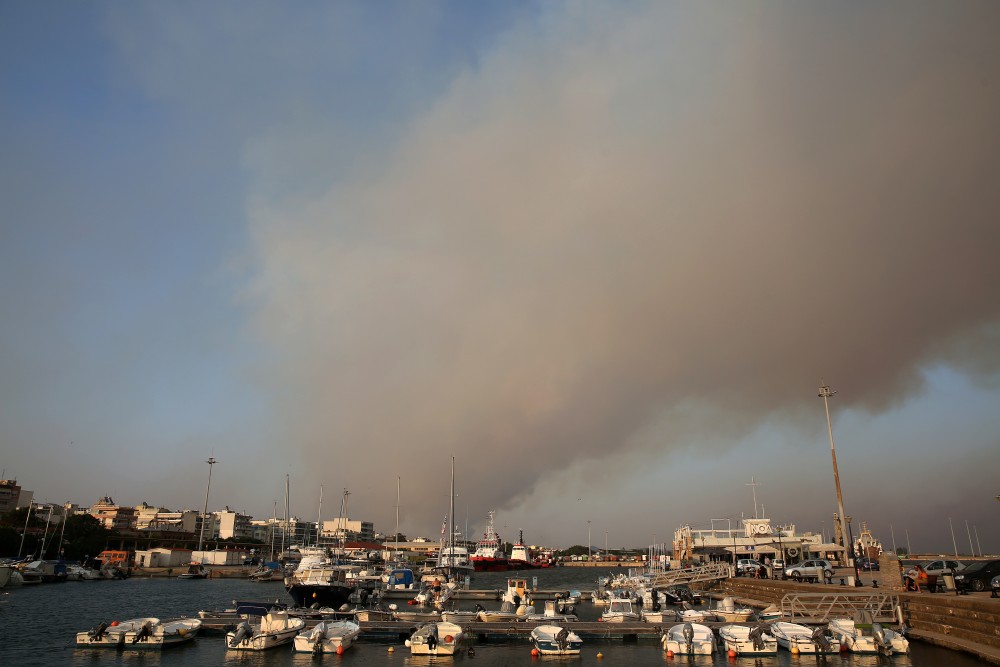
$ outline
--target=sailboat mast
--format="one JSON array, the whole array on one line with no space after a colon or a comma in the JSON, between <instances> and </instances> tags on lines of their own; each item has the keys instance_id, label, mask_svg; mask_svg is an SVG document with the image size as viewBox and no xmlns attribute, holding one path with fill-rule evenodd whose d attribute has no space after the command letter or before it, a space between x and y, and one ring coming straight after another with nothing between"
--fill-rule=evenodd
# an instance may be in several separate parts
<instances>
[{"instance_id":1,"label":"sailboat mast","mask_svg":"<svg viewBox=\"0 0 1000 667\"><path fill-rule=\"evenodd\" d=\"M322 518L321 520L322 512L323 488L322 484L320 488L319 503L318 516L317 520L316 537L316 546L320 546L320 537L322 526Z\"/></svg>"},{"instance_id":2,"label":"sailboat mast","mask_svg":"<svg viewBox=\"0 0 1000 667\"><path fill-rule=\"evenodd\" d=\"M273 503L273 518L271 526L271 530L270 549L271 560L275 560L274 546L275 542L276 509L276 499Z\"/></svg>"},{"instance_id":3,"label":"sailboat mast","mask_svg":"<svg viewBox=\"0 0 1000 667\"><path fill-rule=\"evenodd\" d=\"M400 495L400 476L397 476L397 492L396 515L395 549L395 553L393 555L393 561L398 557L399 547L398 548L399 540L399 517Z\"/></svg>"},{"instance_id":4,"label":"sailboat mast","mask_svg":"<svg viewBox=\"0 0 1000 667\"><path fill-rule=\"evenodd\" d=\"M452 564L454 564L454 514L455 484L455 456L452 457L451 476L451 493L449 518L450 524L449 539L450 555L452 560Z\"/></svg>"},{"instance_id":5,"label":"sailboat mast","mask_svg":"<svg viewBox=\"0 0 1000 667\"><path fill-rule=\"evenodd\" d=\"M286 537L288 529L289 513L289 475L286 473L285 496L285 502L284 523L282 531L281 550L282 554L284 554L286 546Z\"/></svg>"}]
</instances>

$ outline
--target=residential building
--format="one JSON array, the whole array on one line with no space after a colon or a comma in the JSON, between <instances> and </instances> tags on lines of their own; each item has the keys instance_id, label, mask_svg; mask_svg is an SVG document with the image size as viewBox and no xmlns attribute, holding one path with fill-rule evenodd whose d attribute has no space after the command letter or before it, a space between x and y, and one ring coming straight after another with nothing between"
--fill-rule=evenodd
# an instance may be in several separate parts
<instances>
[{"instance_id":1,"label":"residential building","mask_svg":"<svg viewBox=\"0 0 1000 667\"><path fill-rule=\"evenodd\" d=\"M9 480L5 479L0 481L0 515L13 511L19 507L18 503L21 493L21 489L16 480Z\"/></svg>"},{"instance_id":2,"label":"residential building","mask_svg":"<svg viewBox=\"0 0 1000 667\"><path fill-rule=\"evenodd\" d=\"M103 526L108 529L123 530L135 529L137 513L136 508L116 505L111 497L105 496L90 507L89 513L100 521Z\"/></svg>"},{"instance_id":3,"label":"residential building","mask_svg":"<svg viewBox=\"0 0 1000 667\"><path fill-rule=\"evenodd\" d=\"M354 520L344 517L340 517L332 520L323 521L321 536L321 544L337 544L349 540L355 540L375 542L375 534L373 522Z\"/></svg>"},{"instance_id":4,"label":"residential building","mask_svg":"<svg viewBox=\"0 0 1000 667\"><path fill-rule=\"evenodd\" d=\"M251 539L255 535L251 523L253 517L233 511L227 506L223 511L213 512L213 516L217 526L217 533L218 539L227 539L231 538L242 539Z\"/></svg>"}]
</instances>

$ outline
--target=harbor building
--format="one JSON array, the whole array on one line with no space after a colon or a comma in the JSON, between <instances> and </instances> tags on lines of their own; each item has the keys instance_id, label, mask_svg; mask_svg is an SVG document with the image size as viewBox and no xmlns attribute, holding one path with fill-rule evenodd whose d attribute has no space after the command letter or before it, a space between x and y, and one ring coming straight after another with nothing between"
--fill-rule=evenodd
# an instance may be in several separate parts
<instances>
[{"instance_id":1,"label":"harbor building","mask_svg":"<svg viewBox=\"0 0 1000 667\"><path fill-rule=\"evenodd\" d=\"M733 561L738 558L751 558L763 561L765 558L782 559L788 564L811 558L823 558L833 561L841 560L844 548L836 544L823 541L822 536L811 532L798 533L794 524L773 525L770 518L745 518L740 520L711 520L711 527L698 529L686 525L675 530L673 544L673 558L684 563L688 562Z\"/></svg>"},{"instance_id":2,"label":"harbor building","mask_svg":"<svg viewBox=\"0 0 1000 667\"><path fill-rule=\"evenodd\" d=\"M168 533L177 533L194 534L197 526L198 513L193 510L185 510L176 512L166 508L153 507L144 502L136 508L136 530L141 531Z\"/></svg>"},{"instance_id":3,"label":"harbor building","mask_svg":"<svg viewBox=\"0 0 1000 667\"><path fill-rule=\"evenodd\" d=\"M99 520L105 529L125 530L134 529L136 525L137 509L130 507L117 505L110 496L105 496L91 506L87 513Z\"/></svg>"},{"instance_id":4,"label":"harbor building","mask_svg":"<svg viewBox=\"0 0 1000 667\"><path fill-rule=\"evenodd\" d=\"M0 481L0 515L10 512L20 507L19 501L21 493L21 489L16 480L9 480L5 479Z\"/></svg>"},{"instance_id":5,"label":"harbor building","mask_svg":"<svg viewBox=\"0 0 1000 667\"><path fill-rule=\"evenodd\" d=\"M323 521L320 543L328 545L340 544L349 540L357 540L367 542L375 542L374 524L368 521L354 520L344 517L339 517L332 520Z\"/></svg>"}]
</instances>

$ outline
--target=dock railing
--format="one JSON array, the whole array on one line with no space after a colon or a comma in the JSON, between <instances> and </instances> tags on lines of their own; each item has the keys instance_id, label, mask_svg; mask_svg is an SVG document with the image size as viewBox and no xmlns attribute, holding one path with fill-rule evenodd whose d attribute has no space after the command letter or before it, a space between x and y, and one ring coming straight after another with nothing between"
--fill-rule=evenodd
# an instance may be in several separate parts
<instances>
[{"instance_id":1,"label":"dock railing","mask_svg":"<svg viewBox=\"0 0 1000 667\"><path fill-rule=\"evenodd\" d=\"M733 565L726 563L716 562L697 568L673 570L658 574L653 580L652 584L654 588L661 589L677 584L684 584L725 579L733 576Z\"/></svg>"},{"instance_id":2,"label":"dock railing","mask_svg":"<svg viewBox=\"0 0 1000 667\"><path fill-rule=\"evenodd\" d=\"M795 592L784 595L780 604L782 619L812 623L823 623L835 617L854 618L857 612L864 611L870 613L873 620L880 622L891 622L897 619L898 596L889 593L873 592L828 593L805 593Z\"/></svg>"}]
</instances>

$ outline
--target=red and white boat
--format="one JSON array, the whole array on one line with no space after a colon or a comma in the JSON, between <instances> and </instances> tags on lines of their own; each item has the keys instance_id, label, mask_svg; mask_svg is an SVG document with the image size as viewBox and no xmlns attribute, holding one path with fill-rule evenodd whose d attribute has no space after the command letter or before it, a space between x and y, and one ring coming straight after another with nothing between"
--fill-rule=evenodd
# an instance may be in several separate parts
<instances>
[{"instance_id":1,"label":"red and white boat","mask_svg":"<svg viewBox=\"0 0 1000 667\"><path fill-rule=\"evenodd\" d=\"M488 513L489 523L482 539L477 542L475 551L470 558L476 572L505 571L509 570L507 557L503 550L503 542L494 527L494 520L495 512L491 509Z\"/></svg>"}]
</instances>

